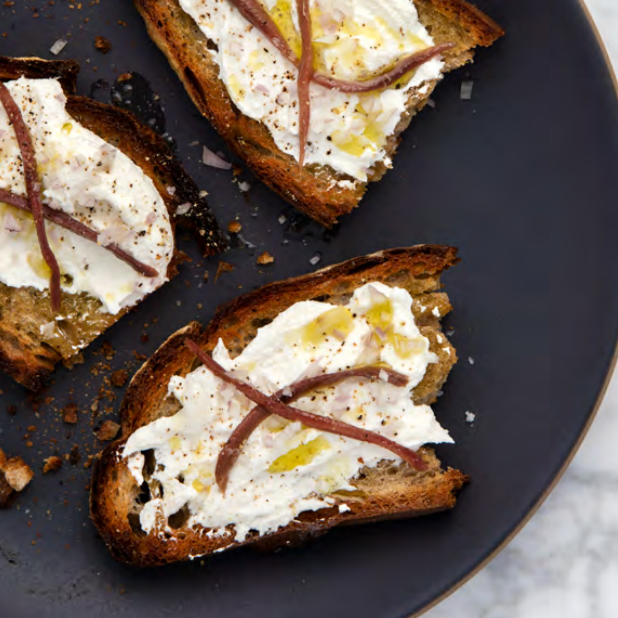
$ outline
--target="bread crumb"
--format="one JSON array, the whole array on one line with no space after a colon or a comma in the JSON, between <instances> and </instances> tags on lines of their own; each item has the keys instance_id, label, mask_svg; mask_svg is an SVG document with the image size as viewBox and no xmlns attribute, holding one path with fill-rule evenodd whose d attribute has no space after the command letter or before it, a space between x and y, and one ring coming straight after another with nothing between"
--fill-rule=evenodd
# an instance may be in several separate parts
<instances>
[{"instance_id":1,"label":"bread crumb","mask_svg":"<svg viewBox=\"0 0 618 618\"><path fill-rule=\"evenodd\" d=\"M231 221L228 225L228 231L231 233L235 234L239 233L242 229L242 224L237 220L233 220L235 221Z\"/></svg>"},{"instance_id":2,"label":"bread crumb","mask_svg":"<svg viewBox=\"0 0 618 618\"><path fill-rule=\"evenodd\" d=\"M44 460L43 473L46 474L50 472L54 472L58 470L62 467L63 461L61 457L55 456L50 456Z\"/></svg>"},{"instance_id":3,"label":"bread crumb","mask_svg":"<svg viewBox=\"0 0 618 618\"><path fill-rule=\"evenodd\" d=\"M112 359L116 353L113 347L108 341L104 341L102 345L102 353L106 360L112 360Z\"/></svg>"},{"instance_id":4,"label":"bread crumb","mask_svg":"<svg viewBox=\"0 0 618 618\"><path fill-rule=\"evenodd\" d=\"M472 412L468 411L466 411L465 414L466 418L466 422L470 424L474 423L476 416L476 414Z\"/></svg>"},{"instance_id":5,"label":"bread crumb","mask_svg":"<svg viewBox=\"0 0 618 618\"><path fill-rule=\"evenodd\" d=\"M76 443L72 448L69 454L64 457L72 464L70 465L75 465L79 463L81 459L81 455L79 451L79 447Z\"/></svg>"},{"instance_id":6,"label":"bread crumb","mask_svg":"<svg viewBox=\"0 0 618 618\"><path fill-rule=\"evenodd\" d=\"M61 38L56 41L55 42L51 47L49 51L54 55L56 55L60 54L63 49L65 48L68 43L68 40L64 39Z\"/></svg>"},{"instance_id":7,"label":"bread crumb","mask_svg":"<svg viewBox=\"0 0 618 618\"><path fill-rule=\"evenodd\" d=\"M256 263L259 265L267 265L273 263L275 260L274 256L272 256L269 252L265 251L264 252L260 254L257 258Z\"/></svg>"},{"instance_id":8,"label":"bread crumb","mask_svg":"<svg viewBox=\"0 0 618 618\"><path fill-rule=\"evenodd\" d=\"M8 458L2 449L0 449L0 507L7 505L10 498L14 492L21 492L30 482L34 475L32 470L21 457Z\"/></svg>"},{"instance_id":9,"label":"bread crumb","mask_svg":"<svg viewBox=\"0 0 618 618\"><path fill-rule=\"evenodd\" d=\"M106 54L112 49L112 45L110 41L104 37L100 36L96 36L94 45L97 50L104 54Z\"/></svg>"},{"instance_id":10,"label":"bread crumb","mask_svg":"<svg viewBox=\"0 0 618 618\"><path fill-rule=\"evenodd\" d=\"M110 441L116 438L120 429L120 425L112 420L105 420L102 424L95 432L98 439L102 441Z\"/></svg>"},{"instance_id":11,"label":"bread crumb","mask_svg":"<svg viewBox=\"0 0 618 618\"><path fill-rule=\"evenodd\" d=\"M77 414L78 408L74 402L71 402L65 406L62 410L63 416L63 421L68 424L75 424L78 422L78 418Z\"/></svg>"},{"instance_id":12,"label":"bread crumb","mask_svg":"<svg viewBox=\"0 0 618 618\"><path fill-rule=\"evenodd\" d=\"M468 357L468 361L470 365L474 365L475 364L475 360L471 357Z\"/></svg>"},{"instance_id":13,"label":"bread crumb","mask_svg":"<svg viewBox=\"0 0 618 618\"><path fill-rule=\"evenodd\" d=\"M215 276L215 284L219 278L221 274L229 272L231 272L234 270L234 266L231 264L224 261L220 261L218 267L217 272Z\"/></svg>"},{"instance_id":14,"label":"bread crumb","mask_svg":"<svg viewBox=\"0 0 618 618\"><path fill-rule=\"evenodd\" d=\"M128 373L125 369L121 369L112 373L110 380L112 385L116 387L121 388L125 385L128 380Z\"/></svg>"}]
</instances>

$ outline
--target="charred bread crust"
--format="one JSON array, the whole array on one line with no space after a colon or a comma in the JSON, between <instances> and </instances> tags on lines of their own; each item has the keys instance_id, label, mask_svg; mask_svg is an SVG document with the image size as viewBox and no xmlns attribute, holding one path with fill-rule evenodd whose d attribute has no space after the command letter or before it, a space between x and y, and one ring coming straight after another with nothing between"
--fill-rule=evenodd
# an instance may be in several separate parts
<instances>
[{"instance_id":1,"label":"charred bread crust","mask_svg":"<svg viewBox=\"0 0 618 618\"><path fill-rule=\"evenodd\" d=\"M79 64L72 60L58 60L50 61L37 58L26 57L16 58L7 57L0 55L0 81L6 81L24 77L32 79L58 78L66 94L71 94L75 92L77 76L80 70Z\"/></svg>"},{"instance_id":2,"label":"charred bread crust","mask_svg":"<svg viewBox=\"0 0 618 618\"><path fill-rule=\"evenodd\" d=\"M63 358L58 352L49 346L41 345L41 341L36 341L26 333L20 332L12 326L2 323L2 312L8 308L2 307L0 311L0 371L5 373L30 390L39 391L47 384L54 370L55 365Z\"/></svg>"},{"instance_id":3,"label":"charred bread crust","mask_svg":"<svg viewBox=\"0 0 618 618\"><path fill-rule=\"evenodd\" d=\"M470 479L458 470L450 468L443 471L432 449L423 447L420 451L430 469L421 476L406 471L409 481L404 491L383 492L363 501L345 501L351 510L341 514L337 506L304 513L280 530L263 536L252 533L242 542L235 542L233 531L210 540L205 534L208 530L200 526L148 535L140 527L138 516L131 511L140 491L125 464L117 458L117 450L107 447L95 461L93 472L90 506L92 519L112 555L119 561L132 566L143 567L158 566L248 545L261 549L272 550L287 546L296 546L326 533L333 527L428 515L455 507L457 493ZM126 440L115 443L118 450L122 449Z\"/></svg>"},{"instance_id":4,"label":"charred bread crust","mask_svg":"<svg viewBox=\"0 0 618 618\"><path fill-rule=\"evenodd\" d=\"M234 152L245 161L258 178L302 212L326 227L333 227L339 217L350 212L356 207L366 191L367 183L356 181L353 188L338 186L336 180L355 180L328 167L310 166L301 167L293 157L279 150L266 126L242 114L233 103L219 75L218 66L207 50L215 44L208 40L191 17L183 11L177 0L134 0L152 39L163 52L196 106L222 136ZM477 9L463 0L414 0L423 23L437 25L432 31L436 43L457 42L456 47L445 54L446 69L451 70L471 60L473 46L488 46L505 33L498 25ZM428 92L423 98L411 102L409 112L390 141L389 148L393 155L398 143L400 134L407 126L414 112L422 107L432 93ZM379 180L386 170L383 165L376 165L372 180Z\"/></svg>"},{"instance_id":5,"label":"charred bread crust","mask_svg":"<svg viewBox=\"0 0 618 618\"><path fill-rule=\"evenodd\" d=\"M442 316L451 309L448 299L440 290L439 274L458 262L455 248L427 245L384 251L347 261L307 275L268 285L234 300L220 308L211 322L204 329L195 321L173 334L140 369L132 379L121 407L122 437L103 451L95 460L90 502L92 519L113 555L120 561L137 566L154 566L245 544L268 548L299 544L305 539L325 533L333 526L398 517L410 517L452 508L458 491L468 478L457 470L443 470L431 447L423 447L422 454L429 467L428 473L419 473L402 463L385 484L375 480L380 471L375 469L364 470L356 482L359 490L366 492L366 499L349 502L350 511L341 514L336 507L305 513L277 532L261 537L251 536L243 543L234 543L231 532L220 538L208 539L201 528L179 528L171 533L147 534L141 529L135 505L141 490L136 484L120 454L129 434L160 417L174 413L179 407L167 396L169 380L175 375L187 375L198 363L183 343L186 336L194 339L204 350L211 352L220 337L237 354L254 336L258 329L291 304L304 300L314 299L344 302L354 289L373 279L405 287L425 305L439 307ZM432 401L456 359L455 351L443 337L439 347L449 348L439 356L440 369L434 374L428 373L413 394L415 400ZM439 322L431 310L418 315L417 320L422 333L429 336L432 351L439 351L434 335L439 332ZM431 391L431 398L423 391Z\"/></svg>"},{"instance_id":6,"label":"charred bread crust","mask_svg":"<svg viewBox=\"0 0 618 618\"><path fill-rule=\"evenodd\" d=\"M66 108L69 114L84 126L123 152L152 179L168 210L173 232L179 220L175 213L180 205L189 202L195 205L192 210L203 214L195 216L202 226L203 234L196 230L205 255L216 254L225 249L225 239L204 199L199 197L199 189L171 153L166 142L151 129L141 124L127 111L86 98L73 95L79 65L72 61L48 61L32 58L7 58L0 55L0 79L4 81L23 77L34 78L59 78L67 96ZM47 295L31 288L12 288L0 283L0 369L30 390L37 391L44 387L58 362L69 359L41 340L37 327L54 319ZM63 293L61 310L87 302L94 311L98 308L94 299L87 300L85 296ZM167 271L169 280L177 274L179 264L186 258L176 247ZM131 308L127 308L114 315L110 315L99 334L125 315ZM39 323L32 319L22 322L11 319L11 315L26 314L29 319L35 315L40 318ZM173 195L168 191L168 187L174 187Z\"/></svg>"}]
</instances>

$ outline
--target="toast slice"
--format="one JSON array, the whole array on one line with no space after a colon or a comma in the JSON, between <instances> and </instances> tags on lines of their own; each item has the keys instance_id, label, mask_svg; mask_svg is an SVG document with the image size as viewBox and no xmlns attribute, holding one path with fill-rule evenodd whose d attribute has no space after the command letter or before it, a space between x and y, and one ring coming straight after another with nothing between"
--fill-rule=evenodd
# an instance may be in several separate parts
<instances>
[{"instance_id":1,"label":"toast slice","mask_svg":"<svg viewBox=\"0 0 618 618\"><path fill-rule=\"evenodd\" d=\"M143 17L151 37L163 52L183 83L189 95L199 110L222 136L234 152L245 161L256 176L299 210L326 227L332 227L341 216L351 212L360 202L370 181L379 181L388 169L381 160L371 169L365 182L339 172L329 166L308 165L301 167L293 156L286 154L277 147L269 130L265 125L243 114L233 102L224 83L220 78L219 67L208 50L216 49L216 44L207 38L190 15L183 11L178 0L135 0L135 4ZM413 0L421 22L432 36L435 44L453 43L454 47L444 53L444 74L472 61L474 48L493 44L505 32L495 22L464 0ZM438 81L434 80L410 91L407 109L384 147L390 158L394 155L402 133L408 126L412 117L425 106Z\"/></svg>"},{"instance_id":2,"label":"toast slice","mask_svg":"<svg viewBox=\"0 0 618 618\"><path fill-rule=\"evenodd\" d=\"M173 231L178 219L176 212L182 204L190 203L203 232L198 235L205 240L203 247L205 254L219 253L226 244L212 214L204 200L199 197L199 190L172 155L164 140L123 110L82 97L73 95L79 66L73 61L47 61L34 58L8 58L0 56L0 81L6 82L23 77L33 79L58 78L67 96L66 110L76 121L125 154L152 180L168 211ZM11 287L0 282L0 369L31 390L38 390L44 386L58 361L71 362L71 358L130 310L127 306L116 314L100 312L100 300L83 293L73 294L63 291L60 314L56 315L51 310L48 294L31 287ZM175 275L182 255L176 247L167 270L167 279ZM44 326L56 320L57 326L52 333L46 333Z\"/></svg>"},{"instance_id":3,"label":"toast slice","mask_svg":"<svg viewBox=\"0 0 618 618\"><path fill-rule=\"evenodd\" d=\"M102 452L95 461L90 502L92 519L112 554L120 561L137 566L153 566L187 559L247 544L271 548L299 543L308 538L325 533L333 526L392 518L420 516L451 508L455 505L456 494L468 478L458 470L444 469L430 447L422 446L420 453L428 468L421 473L407 464L384 460L375 467L364 467L352 483L357 489L355 498L346 502L350 510L343 512L335 507L303 512L287 525L261 536L251 532L242 542L235 541L232 532L219 536L208 535L208 528L186 526L187 514L182 511L169 517L164 527L147 533L141 527L139 514L149 497L148 484L138 485L122 456L124 446L132 433L158 419L174 415L180 408L178 401L167 393L172 376L185 376L200 364L182 342L188 337L197 342L203 351L210 354L221 337L233 356L237 356L255 336L257 331L294 303L309 300L327 301L333 304L347 303L354 290L368 282L376 281L406 289L414 299L412 307L416 323L438 360L428 366L425 375L412 392L413 403L434 403L456 359L455 350L441 333L440 318L452 309L447 295L440 291L440 274L458 261L455 248L428 245L385 251L351 260L304 276L265 286L220 307L213 319L205 328L194 322L172 335L142 367L133 378L121 407L122 437ZM147 463L143 473L148 476Z\"/></svg>"}]
</instances>

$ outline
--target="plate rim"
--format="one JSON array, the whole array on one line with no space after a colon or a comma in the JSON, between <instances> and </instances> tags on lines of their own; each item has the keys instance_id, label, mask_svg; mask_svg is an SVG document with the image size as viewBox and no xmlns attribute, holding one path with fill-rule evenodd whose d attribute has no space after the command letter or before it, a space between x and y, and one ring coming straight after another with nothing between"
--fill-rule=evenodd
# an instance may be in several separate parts
<instances>
[{"instance_id":1,"label":"plate rim","mask_svg":"<svg viewBox=\"0 0 618 618\"><path fill-rule=\"evenodd\" d=\"M484 569L513 541L539 510L563 478L587 436L605 399L608 389L614 375L618 375L616 368L618 364L618 338L614 343L614 349L608 369L590 414L576 442L563 463L548 486L522 519L495 548L467 573L445 591L407 618L419 618L428 611L437 606L460 589ZM618 103L618 66L614 67L604 40L585 0L575 0L582 12L584 18L587 22L596 41L609 73L610 80L613 86L617 105Z\"/></svg>"}]
</instances>

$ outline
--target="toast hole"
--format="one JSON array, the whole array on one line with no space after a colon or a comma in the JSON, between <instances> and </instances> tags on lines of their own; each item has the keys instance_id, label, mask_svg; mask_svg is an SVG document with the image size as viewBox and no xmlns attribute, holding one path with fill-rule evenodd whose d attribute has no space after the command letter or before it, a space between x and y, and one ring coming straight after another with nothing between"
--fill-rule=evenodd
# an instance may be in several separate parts
<instances>
[{"instance_id":1,"label":"toast hole","mask_svg":"<svg viewBox=\"0 0 618 618\"><path fill-rule=\"evenodd\" d=\"M127 520L129 525L133 533L139 536L145 536L146 532L142 529L138 513L128 513Z\"/></svg>"},{"instance_id":2,"label":"toast hole","mask_svg":"<svg viewBox=\"0 0 618 618\"><path fill-rule=\"evenodd\" d=\"M76 337L77 333L75 326L67 320L62 319L56 321L56 325L61 334L66 338L70 339L74 339Z\"/></svg>"},{"instance_id":3,"label":"toast hole","mask_svg":"<svg viewBox=\"0 0 618 618\"><path fill-rule=\"evenodd\" d=\"M155 470L156 464L156 460L153 448L142 452L144 456L143 476L147 479L151 477Z\"/></svg>"},{"instance_id":4,"label":"toast hole","mask_svg":"<svg viewBox=\"0 0 618 618\"><path fill-rule=\"evenodd\" d=\"M316 302L325 302L329 300L331 295L325 294L313 298L312 300Z\"/></svg>"},{"instance_id":5,"label":"toast hole","mask_svg":"<svg viewBox=\"0 0 618 618\"><path fill-rule=\"evenodd\" d=\"M184 527L187 523L190 517L190 512L187 506L185 504L179 511L168 517L168 523L171 529L177 530Z\"/></svg>"},{"instance_id":6,"label":"toast hole","mask_svg":"<svg viewBox=\"0 0 618 618\"><path fill-rule=\"evenodd\" d=\"M43 341L40 344L41 348L43 348L47 353L51 355L56 356L58 355L58 352L49 344Z\"/></svg>"},{"instance_id":7,"label":"toast hole","mask_svg":"<svg viewBox=\"0 0 618 618\"><path fill-rule=\"evenodd\" d=\"M262 328L263 327L271 323L273 319L267 318L257 318L253 320L252 319L251 325L256 329Z\"/></svg>"},{"instance_id":8,"label":"toast hole","mask_svg":"<svg viewBox=\"0 0 618 618\"><path fill-rule=\"evenodd\" d=\"M403 286L409 281L410 277L408 272L403 270L395 273L386 278L386 283L395 286L399 285Z\"/></svg>"},{"instance_id":9,"label":"toast hole","mask_svg":"<svg viewBox=\"0 0 618 618\"><path fill-rule=\"evenodd\" d=\"M340 491L333 492L332 496L343 500L350 501L363 501L367 499L367 495L365 491L361 490L338 490Z\"/></svg>"},{"instance_id":10,"label":"toast hole","mask_svg":"<svg viewBox=\"0 0 618 618\"><path fill-rule=\"evenodd\" d=\"M140 492L136 498L136 503L139 505L143 505L150 501L151 497L150 487L145 480L140 487Z\"/></svg>"},{"instance_id":11,"label":"toast hole","mask_svg":"<svg viewBox=\"0 0 618 618\"><path fill-rule=\"evenodd\" d=\"M208 38L207 45L207 49L215 51L218 51L218 45L213 41L209 39Z\"/></svg>"},{"instance_id":12,"label":"toast hole","mask_svg":"<svg viewBox=\"0 0 618 618\"><path fill-rule=\"evenodd\" d=\"M352 293L349 293L342 290L337 295L333 295L329 297L330 302L335 303L333 304L343 305L348 303L352 297Z\"/></svg>"}]
</instances>

